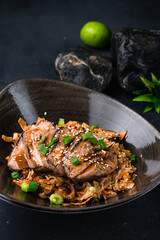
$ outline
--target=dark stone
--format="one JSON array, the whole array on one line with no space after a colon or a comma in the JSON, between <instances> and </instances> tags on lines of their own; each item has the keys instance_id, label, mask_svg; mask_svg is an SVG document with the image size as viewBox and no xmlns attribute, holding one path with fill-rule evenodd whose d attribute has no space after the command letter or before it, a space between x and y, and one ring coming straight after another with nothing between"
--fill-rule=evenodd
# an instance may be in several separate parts
<instances>
[{"instance_id":1,"label":"dark stone","mask_svg":"<svg viewBox=\"0 0 160 240\"><path fill-rule=\"evenodd\" d=\"M114 34L112 40L112 56L115 62L117 72L117 76L119 83L121 87L128 91L144 88L144 85L140 79L140 75L146 78L151 78L150 72L154 73L158 77L160 77L160 30L149 30L133 29L127 28L129 29L121 29Z\"/></svg>"},{"instance_id":2,"label":"dark stone","mask_svg":"<svg viewBox=\"0 0 160 240\"><path fill-rule=\"evenodd\" d=\"M111 80L112 76L112 63L111 59L107 56L97 51L84 48L80 47L76 47L76 48L71 49L66 52L60 53L57 57L55 63L55 68L58 73L59 73L61 80L72 83L76 84L96 90L101 92L105 90Z\"/></svg>"}]
</instances>

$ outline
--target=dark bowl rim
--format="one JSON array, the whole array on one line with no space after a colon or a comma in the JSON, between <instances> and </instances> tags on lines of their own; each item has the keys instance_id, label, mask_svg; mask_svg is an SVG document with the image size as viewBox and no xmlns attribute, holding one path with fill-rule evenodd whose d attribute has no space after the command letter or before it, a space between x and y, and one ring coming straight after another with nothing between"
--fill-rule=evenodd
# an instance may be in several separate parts
<instances>
[{"instance_id":1,"label":"dark bowl rim","mask_svg":"<svg viewBox=\"0 0 160 240\"><path fill-rule=\"evenodd\" d=\"M119 206L123 204L127 203L140 197L147 193L159 185L160 181L160 175L156 180L156 182L154 182L148 187L146 189L139 192L132 196L127 197L124 201L124 199L120 199L118 202L114 203L102 204L99 206L95 206L79 208L72 208L74 207L68 208L64 208L66 207L60 208L53 208L45 206L42 206L34 204L24 202L11 198L0 193L0 199L17 206L25 207L25 208L34 210L40 212L56 213L67 214L84 213L88 213L105 210L108 209ZM117 100L107 95L88 88L84 87L74 84L57 80L45 78L25 78L13 82L8 85L0 91L0 98L6 93L9 88L18 83L23 81L28 82L37 82L37 81L41 82L45 80L45 81L49 81L53 83L53 84L57 84L65 86L69 86L73 87L77 89L83 90L88 93L88 92L97 94L101 96L109 99L114 102L118 103L120 106L133 114L137 116L142 120L146 122L159 136L160 138L160 132L148 121L144 118L138 113L128 107Z\"/></svg>"}]
</instances>

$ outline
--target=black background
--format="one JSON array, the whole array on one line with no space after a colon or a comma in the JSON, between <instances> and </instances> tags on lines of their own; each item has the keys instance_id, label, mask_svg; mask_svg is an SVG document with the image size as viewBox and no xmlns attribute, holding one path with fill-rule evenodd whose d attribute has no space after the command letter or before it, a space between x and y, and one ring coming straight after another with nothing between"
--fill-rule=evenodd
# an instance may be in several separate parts
<instances>
[{"instance_id":1,"label":"black background","mask_svg":"<svg viewBox=\"0 0 160 240\"><path fill-rule=\"evenodd\" d=\"M79 45L84 46L79 37L80 28L88 21L99 21L108 25L113 32L122 27L128 27L150 29L160 29L160 4L158 0L147 1L111 0L113 1L97 0L56 0L22 1L14 1L0 0L0 90L13 81L24 78L37 77L59 79L54 70L54 61L58 53L71 47ZM23 239L71 239L93 239L113 239L148 240L152 239L156 240L160 239L160 185L148 194L134 201L118 207L101 212L71 215L63 215L44 213L39 213L35 211L15 206L0 200L0 239L6 240ZM133 97L119 88L116 82L113 82L106 93L123 103L142 115L160 131L160 116L153 111L144 115L142 114L145 104L132 102Z\"/></svg>"}]
</instances>

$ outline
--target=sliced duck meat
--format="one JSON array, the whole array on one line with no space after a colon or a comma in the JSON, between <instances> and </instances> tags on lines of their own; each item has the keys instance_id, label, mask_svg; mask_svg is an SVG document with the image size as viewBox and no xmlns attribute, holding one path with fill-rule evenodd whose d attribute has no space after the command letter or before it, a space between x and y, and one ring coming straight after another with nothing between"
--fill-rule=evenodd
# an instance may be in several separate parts
<instances>
[{"instance_id":1,"label":"sliced duck meat","mask_svg":"<svg viewBox=\"0 0 160 240\"><path fill-rule=\"evenodd\" d=\"M63 127L58 128L54 136L58 138L58 142L55 143L51 148L47 157L47 161L49 165L49 168L54 170L56 172L61 176L65 176L66 175L64 169L63 163L62 160L68 149L68 147L71 143L72 146L72 142L75 138L80 132L82 127L81 126L81 125L76 122L72 121L74 122L69 122ZM70 139L70 142L65 144L64 140L66 140L63 138Z\"/></svg>"},{"instance_id":2,"label":"sliced duck meat","mask_svg":"<svg viewBox=\"0 0 160 240\"><path fill-rule=\"evenodd\" d=\"M130 91L140 89L145 87L139 76L146 78L151 78L151 72L159 78L160 76L160 30L146 30L138 29L124 28L115 32L112 39L112 58L114 59L116 67L118 80L121 87L125 89L126 91Z\"/></svg>"},{"instance_id":3,"label":"sliced duck meat","mask_svg":"<svg viewBox=\"0 0 160 240\"><path fill-rule=\"evenodd\" d=\"M63 162L65 167L65 171L68 177L75 181L86 181L99 178L107 175L114 171L116 168L118 163L116 155L103 150L104 151L100 151L96 152L97 147L99 146L92 144L93 143L89 140L85 140L84 142L82 137L84 133L82 133L82 134L78 136L73 145L68 151L68 152L64 158L63 157ZM106 135L104 135L104 131L99 131L99 133L101 132L100 137L95 133L92 135L98 140L100 140L102 136L106 138ZM75 166L72 161L73 158L76 158L81 162ZM104 138L104 142L105 144L105 140Z\"/></svg>"},{"instance_id":4,"label":"sliced duck meat","mask_svg":"<svg viewBox=\"0 0 160 240\"><path fill-rule=\"evenodd\" d=\"M21 170L24 168L33 168L39 171L52 170L56 174L63 176L65 176L64 168L62 163L62 159L69 145L70 144L64 144L63 139L68 136L72 140L80 133L82 126L76 122L70 122L63 127L53 126L52 123L44 120L32 125L27 127L27 130L23 132L16 144L8 160L8 165L11 169L16 170ZM45 148L46 148L48 153L45 156L39 149L41 141ZM58 141L57 141L50 147L47 145L56 137Z\"/></svg>"},{"instance_id":5,"label":"sliced duck meat","mask_svg":"<svg viewBox=\"0 0 160 240\"><path fill-rule=\"evenodd\" d=\"M24 168L34 168L43 170L49 168L49 164L47 162L47 158L38 150L39 146L39 142L45 138L45 136L49 142L57 129L50 122L46 121L40 121L36 123L38 124L34 124L28 127L26 131L23 132L16 144L10 156L8 161L8 165L11 169L16 170L21 170Z\"/></svg>"},{"instance_id":6,"label":"sliced duck meat","mask_svg":"<svg viewBox=\"0 0 160 240\"><path fill-rule=\"evenodd\" d=\"M83 172L77 176L75 180L78 181L86 181L96 179L102 177L104 177L111 173L117 168L118 162L117 157L116 155L106 151L101 151L89 158L90 165L86 168L85 168Z\"/></svg>"},{"instance_id":7,"label":"sliced duck meat","mask_svg":"<svg viewBox=\"0 0 160 240\"><path fill-rule=\"evenodd\" d=\"M24 150L24 145L23 136L23 132L22 134L19 138L10 156L8 160L8 165L11 169L16 170L22 170L23 168L27 168L31 166L28 163L26 156L26 152ZM28 150L27 151L28 153Z\"/></svg>"}]
</instances>

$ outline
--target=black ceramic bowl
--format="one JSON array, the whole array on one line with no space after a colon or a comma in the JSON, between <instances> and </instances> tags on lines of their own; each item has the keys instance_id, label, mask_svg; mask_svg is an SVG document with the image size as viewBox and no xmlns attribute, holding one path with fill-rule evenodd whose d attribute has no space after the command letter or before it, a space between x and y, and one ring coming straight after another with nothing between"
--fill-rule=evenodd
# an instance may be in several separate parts
<instances>
[{"instance_id":1,"label":"black ceramic bowl","mask_svg":"<svg viewBox=\"0 0 160 240\"><path fill-rule=\"evenodd\" d=\"M63 118L67 121L72 120L76 120L80 122L85 122L91 125L97 125L105 129L121 132L128 129L128 137L125 144L137 157L137 172L138 176L136 180L136 186L132 189L119 194L117 197L111 198L106 202L101 201L97 204L91 204L87 206L78 208L69 207L53 208L49 207L49 201L26 193L20 192L20 188L12 183L10 177L10 172L6 164L5 157L11 152L11 144L0 141L0 197L10 202L43 211L47 211L63 213L79 212L99 210L109 208L134 199L144 194L155 187L160 181L160 133L143 118L125 106L109 97L91 90L75 85L53 80L43 79L24 79L11 84L0 93L0 134L10 135L14 132L21 132L17 122L20 116L30 124L37 120L37 117L45 117L48 121L58 122L58 118Z\"/></svg>"}]
</instances>

